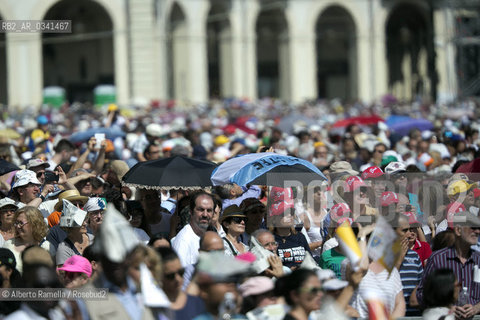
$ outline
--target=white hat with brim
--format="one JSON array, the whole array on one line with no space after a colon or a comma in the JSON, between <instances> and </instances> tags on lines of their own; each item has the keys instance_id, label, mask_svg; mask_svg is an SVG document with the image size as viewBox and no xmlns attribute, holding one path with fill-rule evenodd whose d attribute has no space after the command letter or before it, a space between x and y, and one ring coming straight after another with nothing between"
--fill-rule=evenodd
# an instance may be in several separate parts
<instances>
[{"instance_id":1,"label":"white hat with brim","mask_svg":"<svg viewBox=\"0 0 480 320\"><path fill-rule=\"evenodd\" d=\"M20 170L15 174L14 183L12 187L12 189L13 189L27 185L31 183L32 184L41 185L42 183L37 179L36 174L36 173L30 170Z\"/></svg>"},{"instance_id":2,"label":"white hat with brim","mask_svg":"<svg viewBox=\"0 0 480 320\"><path fill-rule=\"evenodd\" d=\"M322 288L326 291L334 291L339 290L345 288L348 284L348 282L346 281L340 280L336 278L328 280L327 280L322 284Z\"/></svg>"},{"instance_id":3,"label":"white hat with brim","mask_svg":"<svg viewBox=\"0 0 480 320\"><path fill-rule=\"evenodd\" d=\"M0 209L7 206L15 206L17 209L22 207L25 205L22 203L18 202L18 203L13 200L10 198L7 197L5 198L0 199Z\"/></svg>"}]
</instances>

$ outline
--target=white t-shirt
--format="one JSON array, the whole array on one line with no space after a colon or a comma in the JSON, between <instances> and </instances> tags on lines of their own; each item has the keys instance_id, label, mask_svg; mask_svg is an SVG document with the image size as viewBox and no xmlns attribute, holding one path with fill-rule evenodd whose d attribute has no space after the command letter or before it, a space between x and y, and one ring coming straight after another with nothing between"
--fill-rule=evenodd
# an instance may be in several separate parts
<instances>
[{"instance_id":1,"label":"white t-shirt","mask_svg":"<svg viewBox=\"0 0 480 320\"><path fill-rule=\"evenodd\" d=\"M178 255L183 267L196 263L198 259L199 253L199 247L200 236L196 235L192 228L190 224L186 224L180 231L171 241L172 247Z\"/></svg>"},{"instance_id":2,"label":"white t-shirt","mask_svg":"<svg viewBox=\"0 0 480 320\"><path fill-rule=\"evenodd\" d=\"M366 292L376 292L385 305L390 315L395 307L395 300L398 293L402 291L402 285L399 272L395 267L389 276L388 270L384 270L377 274L369 269L367 273L360 283L359 287L352 298L352 307L358 311L361 318L369 318L368 308L365 300L361 293Z\"/></svg>"}]
</instances>

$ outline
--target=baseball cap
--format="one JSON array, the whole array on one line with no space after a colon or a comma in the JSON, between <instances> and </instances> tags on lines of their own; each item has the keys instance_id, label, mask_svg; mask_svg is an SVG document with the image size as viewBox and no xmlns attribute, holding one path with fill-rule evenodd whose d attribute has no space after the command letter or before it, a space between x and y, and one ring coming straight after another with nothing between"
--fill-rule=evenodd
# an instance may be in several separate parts
<instances>
[{"instance_id":1,"label":"baseball cap","mask_svg":"<svg viewBox=\"0 0 480 320\"><path fill-rule=\"evenodd\" d=\"M405 212L403 213L408 219L408 221L411 226L414 225L419 226L419 228L422 224L417 220L416 215L412 212Z\"/></svg>"},{"instance_id":2,"label":"baseball cap","mask_svg":"<svg viewBox=\"0 0 480 320\"><path fill-rule=\"evenodd\" d=\"M37 159L30 159L27 163L26 168L28 169L40 166L47 168L50 166L46 161L44 161L41 159L35 158Z\"/></svg>"},{"instance_id":3,"label":"baseball cap","mask_svg":"<svg viewBox=\"0 0 480 320\"><path fill-rule=\"evenodd\" d=\"M348 205L345 203L338 203L334 205L333 205L329 213L332 220L337 221L338 221L342 218L347 217L349 217L351 212L352 212Z\"/></svg>"},{"instance_id":4,"label":"baseball cap","mask_svg":"<svg viewBox=\"0 0 480 320\"><path fill-rule=\"evenodd\" d=\"M359 188L360 187L365 187L367 186L363 180L360 177L356 176L351 176L346 179L346 188L345 192L352 192Z\"/></svg>"},{"instance_id":5,"label":"baseball cap","mask_svg":"<svg viewBox=\"0 0 480 320\"><path fill-rule=\"evenodd\" d=\"M242 297L253 296L265 293L274 289L274 283L271 278L266 277L262 276L257 276L259 277L254 277L250 278L243 283L239 287Z\"/></svg>"},{"instance_id":6,"label":"baseball cap","mask_svg":"<svg viewBox=\"0 0 480 320\"><path fill-rule=\"evenodd\" d=\"M58 270L60 270L68 272L79 272L84 273L89 277L91 276L92 272L92 267L88 259L85 258L79 255L74 255L67 259L64 263L62 267L58 268Z\"/></svg>"},{"instance_id":7,"label":"baseball cap","mask_svg":"<svg viewBox=\"0 0 480 320\"><path fill-rule=\"evenodd\" d=\"M36 173L30 170L19 170L15 175L14 179L14 183L12 187L12 189L30 184L30 183L38 185L41 185L41 182L37 179L36 174Z\"/></svg>"},{"instance_id":8,"label":"baseball cap","mask_svg":"<svg viewBox=\"0 0 480 320\"><path fill-rule=\"evenodd\" d=\"M294 204L293 202L281 201L280 202L272 203L269 209L269 216L275 216L282 215L286 210L294 208Z\"/></svg>"},{"instance_id":9,"label":"baseball cap","mask_svg":"<svg viewBox=\"0 0 480 320\"><path fill-rule=\"evenodd\" d=\"M93 198L89 198L85 205L84 204L83 210L87 212L88 213L89 212L101 210L105 210L106 208L106 204L104 199L97 197L91 197Z\"/></svg>"},{"instance_id":10,"label":"baseball cap","mask_svg":"<svg viewBox=\"0 0 480 320\"><path fill-rule=\"evenodd\" d=\"M463 180L458 180L450 183L447 188L447 195L452 196L469 191L472 188L477 186L477 184L469 181Z\"/></svg>"},{"instance_id":11,"label":"baseball cap","mask_svg":"<svg viewBox=\"0 0 480 320\"><path fill-rule=\"evenodd\" d=\"M11 269L15 269L16 265L16 260L14 255L12 251L8 249L4 248L0 248L0 266L5 265L11 268Z\"/></svg>"},{"instance_id":12,"label":"baseball cap","mask_svg":"<svg viewBox=\"0 0 480 320\"><path fill-rule=\"evenodd\" d=\"M289 202L293 202L293 192L291 188L272 187L269 194L269 199L270 201L275 203L276 202L284 201Z\"/></svg>"},{"instance_id":13,"label":"baseball cap","mask_svg":"<svg viewBox=\"0 0 480 320\"><path fill-rule=\"evenodd\" d=\"M377 166L371 166L363 171L361 175L361 178L365 180L369 179L373 179L378 178L384 175L384 172Z\"/></svg>"},{"instance_id":14,"label":"baseball cap","mask_svg":"<svg viewBox=\"0 0 480 320\"><path fill-rule=\"evenodd\" d=\"M400 162L394 161L395 162L390 162L385 168L385 173L392 175L399 173L406 172L406 165Z\"/></svg>"},{"instance_id":15,"label":"baseball cap","mask_svg":"<svg viewBox=\"0 0 480 320\"><path fill-rule=\"evenodd\" d=\"M390 191L386 191L382 193L381 198L381 206L388 206L395 203L398 203L399 201L398 195L394 192Z\"/></svg>"}]
</instances>

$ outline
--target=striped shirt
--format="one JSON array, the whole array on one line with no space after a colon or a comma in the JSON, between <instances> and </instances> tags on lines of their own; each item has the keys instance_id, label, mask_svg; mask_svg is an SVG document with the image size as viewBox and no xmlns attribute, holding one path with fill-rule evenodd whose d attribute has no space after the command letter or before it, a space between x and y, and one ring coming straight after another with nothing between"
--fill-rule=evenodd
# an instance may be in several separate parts
<instances>
[{"instance_id":1,"label":"striped shirt","mask_svg":"<svg viewBox=\"0 0 480 320\"><path fill-rule=\"evenodd\" d=\"M480 255L478 252L472 251L470 256L464 265L460 261L457 255L454 247L449 247L434 252L428 260L422 280L417 290L417 297L420 304L423 304L423 285L427 276L434 270L443 268L450 269L453 271L457 279L462 285L462 287L468 287L469 295L469 303L476 306L480 301L480 283L473 282L473 270L475 265L480 266Z\"/></svg>"},{"instance_id":2,"label":"striped shirt","mask_svg":"<svg viewBox=\"0 0 480 320\"><path fill-rule=\"evenodd\" d=\"M412 315L416 314L421 315L420 311L418 309L410 307L410 297L414 289L418 285L422 278L423 274L423 268L422 263L418 254L414 251L409 249L406 254L399 271L402 284L403 288L403 292L407 308L407 315Z\"/></svg>"}]
</instances>

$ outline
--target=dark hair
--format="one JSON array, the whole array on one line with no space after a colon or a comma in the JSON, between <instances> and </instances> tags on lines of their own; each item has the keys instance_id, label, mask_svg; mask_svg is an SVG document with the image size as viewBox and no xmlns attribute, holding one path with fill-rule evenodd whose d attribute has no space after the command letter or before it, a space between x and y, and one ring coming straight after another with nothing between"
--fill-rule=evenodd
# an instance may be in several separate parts
<instances>
[{"instance_id":1,"label":"dark hair","mask_svg":"<svg viewBox=\"0 0 480 320\"><path fill-rule=\"evenodd\" d=\"M75 149L75 147L73 143L66 139L61 139L56 145L54 149L55 153L59 153L63 151L74 151ZM66 170L65 172L67 172Z\"/></svg>"},{"instance_id":2,"label":"dark hair","mask_svg":"<svg viewBox=\"0 0 480 320\"><path fill-rule=\"evenodd\" d=\"M202 190L203 191L199 191L193 194L190 199L189 207L192 212L195 208L196 204L196 200L201 196L206 196L211 198L212 202L214 202L214 200L212 194L209 193Z\"/></svg>"},{"instance_id":3,"label":"dark hair","mask_svg":"<svg viewBox=\"0 0 480 320\"><path fill-rule=\"evenodd\" d=\"M289 306L293 306L294 303L291 297L291 292L299 290L304 284L307 279L313 276L316 277L316 273L314 271L306 269L296 269L290 274L278 279L275 284L274 295L277 296L283 296L285 300Z\"/></svg>"},{"instance_id":4,"label":"dark hair","mask_svg":"<svg viewBox=\"0 0 480 320\"><path fill-rule=\"evenodd\" d=\"M436 251L444 248L453 246L455 242L455 235L453 229L446 229L446 230L439 233L433 238L432 247L432 251Z\"/></svg>"},{"instance_id":5,"label":"dark hair","mask_svg":"<svg viewBox=\"0 0 480 320\"><path fill-rule=\"evenodd\" d=\"M159 233L155 234L150 238L150 239L147 245L150 246L154 246L152 245L156 242L154 241L165 239L171 246L171 243L169 239L163 235Z\"/></svg>"},{"instance_id":6,"label":"dark hair","mask_svg":"<svg viewBox=\"0 0 480 320\"><path fill-rule=\"evenodd\" d=\"M143 155L145 158L147 154L150 153L150 148L154 146L159 146L155 143L150 143L145 149L143 153Z\"/></svg>"},{"instance_id":7,"label":"dark hair","mask_svg":"<svg viewBox=\"0 0 480 320\"><path fill-rule=\"evenodd\" d=\"M178 255L172 248L166 247L160 247L155 249L157 252L161 257L163 263L177 259L179 259Z\"/></svg>"},{"instance_id":8,"label":"dark hair","mask_svg":"<svg viewBox=\"0 0 480 320\"><path fill-rule=\"evenodd\" d=\"M451 269L436 269L429 274L426 278L425 284L423 289L424 303L426 308L441 307L448 307L455 303L454 297L455 283L455 275Z\"/></svg>"},{"instance_id":9,"label":"dark hair","mask_svg":"<svg viewBox=\"0 0 480 320\"><path fill-rule=\"evenodd\" d=\"M94 261L99 262L101 258L101 255L93 249L93 245L88 245L84 250L82 256L91 262Z\"/></svg>"}]
</instances>

